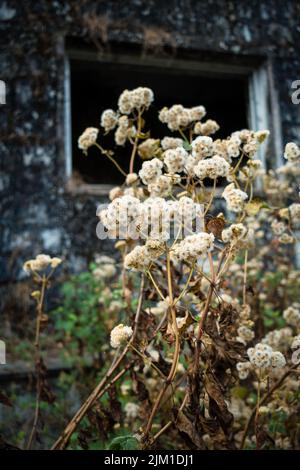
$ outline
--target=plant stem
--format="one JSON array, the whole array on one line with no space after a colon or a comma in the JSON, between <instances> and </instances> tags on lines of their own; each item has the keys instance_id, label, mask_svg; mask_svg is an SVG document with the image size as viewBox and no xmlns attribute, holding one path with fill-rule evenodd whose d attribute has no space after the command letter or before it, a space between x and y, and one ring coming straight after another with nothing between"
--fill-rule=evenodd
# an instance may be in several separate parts
<instances>
[{"instance_id":1,"label":"plant stem","mask_svg":"<svg viewBox=\"0 0 300 470\"><path fill-rule=\"evenodd\" d=\"M200 355L200 344L203 333L205 324L213 294L215 287L216 275L213 263L213 259L211 254L209 251L208 256L210 266L211 276L211 281L205 305L199 322L199 326L196 345L195 351L194 364L194 376L198 375ZM222 256L219 261L218 272L220 268L222 261Z\"/></svg>"},{"instance_id":2,"label":"plant stem","mask_svg":"<svg viewBox=\"0 0 300 470\"><path fill-rule=\"evenodd\" d=\"M298 367L298 365L294 365L284 373L281 377L270 389L260 401L260 406L264 405L271 397L274 392L275 391L280 387L288 376L292 373L298 371L294 370ZM245 442L251 425L256 414L256 406L252 411L245 428L242 439L240 447L241 451L244 448Z\"/></svg>"},{"instance_id":3,"label":"plant stem","mask_svg":"<svg viewBox=\"0 0 300 470\"><path fill-rule=\"evenodd\" d=\"M189 144L190 143L183 131L179 128L178 130L180 134L184 140L185 142Z\"/></svg>"},{"instance_id":4,"label":"plant stem","mask_svg":"<svg viewBox=\"0 0 300 470\"><path fill-rule=\"evenodd\" d=\"M170 257L170 253L167 249L167 276L170 310L171 314L172 328L174 332L175 340L175 348L171 368L167 378L166 379L164 385L159 394L153 407L145 429L144 437L146 440L151 430L153 421L156 414L160 406L162 400L168 388L171 384L176 374L178 363L179 356L180 352L180 341L176 318L176 310L174 306L173 297L172 277L171 270Z\"/></svg>"},{"instance_id":5,"label":"plant stem","mask_svg":"<svg viewBox=\"0 0 300 470\"><path fill-rule=\"evenodd\" d=\"M140 132L141 132L142 124L141 116L143 112L139 111L138 116L138 123L137 130L133 146L132 153L130 158L129 173L133 173L134 169L134 162L137 150Z\"/></svg>"},{"instance_id":6,"label":"plant stem","mask_svg":"<svg viewBox=\"0 0 300 470\"><path fill-rule=\"evenodd\" d=\"M258 380L257 395L257 399L255 417L255 424L256 442L256 446L258 449L258 444L257 435L259 420L259 413L261 394L261 367L259 370Z\"/></svg>"},{"instance_id":7,"label":"plant stem","mask_svg":"<svg viewBox=\"0 0 300 470\"><path fill-rule=\"evenodd\" d=\"M248 251L246 248L245 252L244 263L244 268L243 285L243 302L244 306L246 304L247 284L247 271L248 255Z\"/></svg>"},{"instance_id":8,"label":"plant stem","mask_svg":"<svg viewBox=\"0 0 300 470\"><path fill-rule=\"evenodd\" d=\"M106 384L108 380L118 367L126 356L128 351L136 336L138 327L139 318L141 313L144 290L144 275L142 274L140 287L139 298L134 323L134 328L132 336L129 342L120 355L114 362L98 385L96 387L70 421L63 432L51 448L51 450L63 450L67 445L70 438L90 408L94 405L95 401L105 393L106 388Z\"/></svg>"},{"instance_id":9,"label":"plant stem","mask_svg":"<svg viewBox=\"0 0 300 470\"><path fill-rule=\"evenodd\" d=\"M164 302L165 300L165 298L162 293L155 280L150 271L149 269L147 272L147 273L156 290L158 294L161 298Z\"/></svg>"},{"instance_id":10,"label":"plant stem","mask_svg":"<svg viewBox=\"0 0 300 470\"><path fill-rule=\"evenodd\" d=\"M171 420L165 425L154 435L152 440L151 441L151 446L174 422L174 420ZM175 423L179 414L184 408L186 404L186 402L188 398L188 394L187 392L182 403L179 409L178 408L177 416L175 420Z\"/></svg>"},{"instance_id":11,"label":"plant stem","mask_svg":"<svg viewBox=\"0 0 300 470\"><path fill-rule=\"evenodd\" d=\"M46 287L47 279L44 274L41 280L42 284L40 297L37 306L36 328L34 345L35 347L35 356L36 380L36 397L34 418L31 432L28 441L26 448L28 450L31 448L33 440L36 434L40 410L41 386L40 358L40 332L42 313Z\"/></svg>"},{"instance_id":12,"label":"plant stem","mask_svg":"<svg viewBox=\"0 0 300 470\"><path fill-rule=\"evenodd\" d=\"M233 174L234 176L237 171L241 163L244 156L244 152L242 152L237 164L234 168L233 172L232 172Z\"/></svg>"},{"instance_id":13,"label":"plant stem","mask_svg":"<svg viewBox=\"0 0 300 470\"><path fill-rule=\"evenodd\" d=\"M176 303L180 301L183 296L184 296L187 291L189 284L193 274L195 265L195 261L192 265L188 278L184 287L179 296L175 299L174 304L175 306L176 304Z\"/></svg>"},{"instance_id":14,"label":"plant stem","mask_svg":"<svg viewBox=\"0 0 300 470\"><path fill-rule=\"evenodd\" d=\"M111 156L109 151L106 150L96 142L93 144L100 150L102 154L108 157L109 159L116 167L125 178L127 176L126 172L122 169L115 159Z\"/></svg>"},{"instance_id":15,"label":"plant stem","mask_svg":"<svg viewBox=\"0 0 300 470\"><path fill-rule=\"evenodd\" d=\"M136 348L131 344L130 347L140 358L144 361L145 365L150 365L164 380L166 377L163 373L151 360L151 359L142 353Z\"/></svg>"},{"instance_id":16,"label":"plant stem","mask_svg":"<svg viewBox=\"0 0 300 470\"><path fill-rule=\"evenodd\" d=\"M213 200L213 198L215 194L217 178L215 178L214 181L213 186L208 204L206 208L203 216L205 217L205 216L210 208Z\"/></svg>"}]
</instances>

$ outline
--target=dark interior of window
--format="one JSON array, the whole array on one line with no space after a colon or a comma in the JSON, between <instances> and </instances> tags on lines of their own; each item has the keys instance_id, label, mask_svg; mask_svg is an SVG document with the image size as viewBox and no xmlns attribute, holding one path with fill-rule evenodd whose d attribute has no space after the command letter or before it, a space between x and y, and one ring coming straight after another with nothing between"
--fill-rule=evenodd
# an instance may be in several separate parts
<instances>
[{"instance_id":1,"label":"dark interior of window","mask_svg":"<svg viewBox=\"0 0 300 470\"><path fill-rule=\"evenodd\" d=\"M146 86L153 89L155 96L154 104L145 114L146 124L145 131L151 128L151 137L160 138L166 135L180 136L170 132L166 126L158 121L157 116L159 110L164 106L169 106L179 103L187 107L198 105L205 105L207 112L206 118L215 119L221 127L214 137L219 138L227 137L231 132L247 127L247 77L204 76L198 71L187 71L170 67L166 68L151 65L110 63L72 59L70 63L71 77L71 90L73 171L77 172L85 183L94 184L118 184L123 182L123 177L105 156L101 155L97 148L92 147L86 156L78 149L77 142L78 137L86 127L99 127L100 117L102 111L108 108L116 109L119 95L125 88L132 89L138 86ZM113 133L99 138L103 147L113 149L117 160L121 167L128 170L131 145L127 144L123 147L119 147L114 144ZM141 162L137 158L135 171L139 169Z\"/></svg>"}]
</instances>

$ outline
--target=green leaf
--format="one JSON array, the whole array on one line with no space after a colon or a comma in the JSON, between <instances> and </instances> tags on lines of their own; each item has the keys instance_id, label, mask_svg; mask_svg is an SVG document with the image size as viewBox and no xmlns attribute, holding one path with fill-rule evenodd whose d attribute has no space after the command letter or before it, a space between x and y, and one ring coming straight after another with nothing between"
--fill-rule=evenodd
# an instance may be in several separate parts
<instances>
[{"instance_id":1,"label":"green leaf","mask_svg":"<svg viewBox=\"0 0 300 470\"><path fill-rule=\"evenodd\" d=\"M138 448L138 443L137 439L130 435L125 435L127 436L121 436L114 438L111 442L109 446L109 450L137 450Z\"/></svg>"},{"instance_id":2,"label":"green leaf","mask_svg":"<svg viewBox=\"0 0 300 470\"><path fill-rule=\"evenodd\" d=\"M264 319L264 324L266 327L270 327L273 326L274 322L273 320L269 319L265 318L267 319Z\"/></svg>"},{"instance_id":3,"label":"green leaf","mask_svg":"<svg viewBox=\"0 0 300 470\"><path fill-rule=\"evenodd\" d=\"M184 149L187 151L190 151L192 148L191 144L187 141L183 141L183 145L182 143Z\"/></svg>"},{"instance_id":4,"label":"green leaf","mask_svg":"<svg viewBox=\"0 0 300 470\"><path fill-rule=\"evenodd\" d=\"M244 399L248 396L249 390L245 387L237 386L232 389L232 396L239 398Z\"/></svg>"},{"instance_id":5,"label":"green leaf","mask_svg":"<svg viewBox=\"0 0 300 470\"><path fill-rule=\"evenodd\" d=\"M279 317L280 313L281 312L269 309L265 309L265 312L264 312L267 317L274 318Z\"/></svg>"}]
</instances>

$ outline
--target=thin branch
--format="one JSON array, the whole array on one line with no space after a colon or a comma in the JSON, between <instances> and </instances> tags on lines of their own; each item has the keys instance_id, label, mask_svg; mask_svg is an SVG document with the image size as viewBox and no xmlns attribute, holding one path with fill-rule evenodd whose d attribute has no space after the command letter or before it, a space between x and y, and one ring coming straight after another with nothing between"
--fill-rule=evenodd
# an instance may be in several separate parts
<instances>
[{"instance_id":1,"label":"thin branch","mask_svg":"<svg viewBox=\"0 0 300 470\"><path fill-rule=\"evenodd\" d=\"M244 306L246 304L247 282L247 277L248 259L248 251L246 248L245 252L244 263L244 268L243 285L243 302Z\"/></svg>"},{"instance_id":2,"label":"thin branch","mask_svg":"<svg viewBox=\"0 0 300 470\"><path fill-rule=\"evenodd\" d=\"M35 354L36 380L36 397L34 417L32 428L28 441L26 448L28 450L30 450L34 438L36 434L39 417L40 411L41 387L41 382L40 359L40 339L41 321L47 281L48 280L44 274L41 280L42 284L40 297L37 306L36 328L34 345L35 347Z\"/></svg>"},{"instance_id":3,"label":"thin branch","mask_svg":"<svg viewBox=\"0 0 300 470\"><path fill-rule=\"evenodd\" d=\"M147 270L146 273L150 279L158 294L161 298L164 302L165 300L165 298L162 293L157 283L151 273L150 270Z\"/></svg>"},{"instance_id":4,"label":"thin branch","mask_svg":"<svg viewBox=\"0 0 300 470\"><path fill-rule=\"evenodd\" d=\"M100 145L96 142L94 144L101 152L104 155L114 164L121 174L125 177L127 176L126 172L122 169L115 159L113 158L108 150L106 150Z\"/></svg>"},{"instance_id":5,"label":"thin branch","mask_svg":"<svg viewBox=\"0 0 300 470\"><path fill-rule=\"evenodd\" d=\"M151 441L151 446L172 424L176 423L177 418L179 414L184 408L186 404L186 402L188 398L188 393L186 393L183 401L179 409L178 410L177 415L175 421L173 420L171 420L165 425L154 435L152 440Z\"/></svg>"},{"instance_id":6,"label":"thin branch","mask_svg":"<svg viewBox=\"0 0 300 470\"><path fill-rule=\"evenodd\" d=\"M208 203L203 216L205 217L209 210L213 201L213 200L215 193L216 188L217 178L214 178L213 186Z\"/></svg>"},{"instance_id":7,"label":"thin branch","mask_svg":"<svg viewBox=\"0 0 300 470\"><path fill-rule=\"evenodd\" d=\"M176 314L176 310L174 306L172 280L170 257L169 249L167 252L167 274L168 290L172 323L172 327L174 332L175 340L175 348L170 371L165 381L164 385L159 394L155 402L151 412L145 429L144 438L146 440L151 430L153 421L156 414L160 406L162 400L169 386L171 385L176 373L177 369L180 351L180 341L178 328L177 323Z\"/></svg>"},{"instance_id":8,"label":"thin branch","mask_svg":"<svg viewBox=\"0 0 300 470\"><path fill-rule=\"evenodd\" d=\"M194 271L195 263L195 261L192 265L190 272L184 287L179 296L175 299L174 304L174 305L181 300L181 299L186 293L188 289L189 285L190 282Z\"/></svg>"},{"instance_id":9,"label":"thin branch","mask_svg":"<svg viewBox=\"0 0 300 470\"><path fill-rule=\"evenodd\" d=\"M216 276L214 268L213 261L211 253L208 253L209 262L210 264L211 278L211 282L203 312L202 312L200 320L195 351L194 366L194 374L197 375L199 367L200 349L200 344L203 333L206 320L209 310L210 305L214 291L215 285ZM218 271L221 265L221 261L219 264Z\"/></svg>"},{"instance_id":10,"label":"thin branch","mask_svg":"<svg viewBox=\"0 0 300 470\"><path fill-rule=\"evenodd\" d=\"M294 370L298 367L298 365L294 365L284 373L280 379L276 382L260 401L260 406L264 405L271 397L274 392L275 391L282 385L285 380L291 373L296 372L298 372ZM255 417L256 413L256 406L252 411L245 428L242 439L240 447L241 451L244 448L245 442L251 425Z\"/></svg>"},{"instance_id":11,"label":"thin branch","mask_svg":"<svg viewBox=\"0 0 300 470\"><path fill-rule=\"evenodd\" d=\"M111 376L114 373L125 357L131 345L135 339L138 327L138 324L142 308L144 288L144 275L142 275L138 303L134 323L134 327L132 336L129 342L113 365L109 369L103 378L76 413L52 447L51 450L63 450L68 444L70 438L75 431L82 420L91 407L93 406L97 399L103 395L103 389Z\"/></svg>"},{"instance_id":12,"label":"thin branch","mask_svg":"<svg viewBox=\"0 0 300 470\"><path fill-rule=\"evenodd\" d=\"M131 344L131 349L142 359L145 364L146 365L148 365L155 370L164 380L166 377L163 373L151 360L151 359L141 352Z\"/></svg>"},{"instance_id":13,"label":"thin branch","mask_svg":"<svg viewBox=\"0 0 300 470\"><path fill-rule=\"evenodd\" d=\"M139 111L137 121L138 119L138 125L133 146L132 153L130 159L129 169L129 173L133 173L134 169L134 162L137 150L139 138L140 132L141 134L142 124L142 118L141 120L142 111Z\"/></svg>"}]
</instances>

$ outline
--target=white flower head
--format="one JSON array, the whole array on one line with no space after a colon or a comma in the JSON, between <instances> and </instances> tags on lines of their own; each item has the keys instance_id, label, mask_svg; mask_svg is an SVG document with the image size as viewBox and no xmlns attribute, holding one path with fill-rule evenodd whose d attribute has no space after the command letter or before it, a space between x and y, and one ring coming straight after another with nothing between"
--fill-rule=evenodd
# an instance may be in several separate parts
<instances>
[{"instance_id":1,"label":"white flower head","mask_svg":"<svg viewBox=\"0 0 300 470\"><path fill-rule=\"evenodd\" d=\"M273 351L271 357L271 365L273 369L279 369L283 368L286 364L286 361L284 355L279 351Z\"/></svg>"},{"instance_id":2,"label":"white flower head","mask_svg":"<svg viewBox=\"0 0 300 470\"><path fill-rule=\"evenodd\" d=\"M285 309L283 313L283 317L288 324L292 326L298 327L300 324L300 304L295 302L290 306L286 309Z\"/></svg>"},{"instance_id":3,"label":"white flower head","mask_svg":"<svg viewBox=\"0 0 300 470\"><path fill-rule=\"evenodd\" d=\"M124 409L126 414L126 418L129 420L133 420L137 418L138 417L140 412L140 406L132 402L127 402Z\"/></svg>"},{"instance_id":4,"label":"white flower head","mask_svg":"<svg viewBox=\"0 0 300 470\"><path fill-rule=\"evenodd\" d=\"M251 363L248 361L244 362L238 362L236 365L236 366L238 373L240 379L243 380L247 378L251 369Z\"/></svg>"},{"instance_id":5,"label":"white flower head","mask_svg":"<svg viewBox=\"0 0 300 470\"><path fill-rule=\"evenodd\" d=\"M143 108L148 109L154 99L153 91L149 88L145 87L139 87L132 90L124 90L120 96L118 101L118 105L119 109L122 114L130 114L134 109L139 110Z\"/></svg>"},{"instance_id":6,"label":"white flower head","mask_svg":"<svg viewBox=\"0 0 300 470\"><path fill-rule=\"evenodd\" d=\"M298 203L294 203L289 206L289 212L293 223L300 221L300 204Z\"/></svg>"},{"instance_id":7,"label":"white flower head","mask_svg":"<svg viewBox=\"0 0 300 470\"><path fill-rule=\"evenodd\" d=\"M56 257L51 258L49 255L43 254L38 254L35 259L31 259L25 262L23 266L24 271L29 274L33 272L38 272L43 271L50 267L54 269L61 264L62 260L60 258Z\"/></svg>"},{"instance_id":8,"label":"white flower head","mask_svg":"<svg viewBox=\"0 0 300 470\"><path fill-rule=\"evenodd\" d=\"M84 153L87 153L88 148L95 144L96 141L98 136L99 130L93 127L89 127L85 129L85 130L81 135L78 140L78 145L79 149L83 150Z\"/></svg>"},{"instance_id":9,"label":"white flower head","mask_svg":"<svg viewBox=\"0 0 300 470\"><path fill-rule=\"evenodd\" d=\"M225 188L222 194L222 196L226 201L229 210L233 211L234 212L241 212L243 209L245 200L248 198L248 194L239 189L235 188L234 183L231 183Z\"/></svg>"},{"instance_id":10,"label":"white flower head","mask_svg":"<svg viewBox=\"0 0 300 470\"><path fill-rule=\"evenodd\" d=\"M232 242L237 242L235 241L244 239L247 233L247 228L241 223L237 224L233 224L229 227L228 228L223 230L222 233L222 239L225 243Z\"/></svg>"},{"instance_id":11,"label":"white flower head","mask_svg":"<svg viewBox=\"0 0 300 470\"><path fill-rule=\"evenodd\" d=\"M211 137L207 136L198 136L197 138L192 141L192 156L202 158L212 156L213 152L213 141Z\"/></svg>"},{"instance_id":12,"label":"white flower head","mask_svg":"<svg viewBox=\"0 0 300 470\"><path fill-rule=\"evenodd\" d=\"M183 171L185 162L188 155L188 154L184 149L183 147L178 147L174 149L169 149L165 151L164 156L164 162L167 168L169 173L179 173Z\"/></svg>"},{"instance_id":13,"label":"white flower head","mask_svg":"<svg viewBox=\"0 0 300 470\"><path fill-rule=\"evenodd\" d=\"M163 162L157 158L147 161L143 162L142 167L143 168L139 171L139 175L142 181L145 185L147 185L152 182L162 174L162 172Z\"/></svg>"},{"instance_id":14,"label":"white flower head","mask_svg":"<svg viewBox=\"0 0 300 470\"><path fill-rule=\"evenodd\" d=\"M202 180L205 178L215 179L219 177L225 177L229 175L230 166L226 160L222 157L216 155L211 158L203 159L205 160L200 160L197 164L194 169L194 173Z\"/></svg>"},{"instance_id":15,"label":"white flower head","mask_svg":"<svg viewBox=\"0 0 300 470\"><path fill-rule=\"evenodd\" d=\"M116 112L111 109L106 109L108 110L103 111L102 116L101 114L100 125L106 130L104 131L108 132L114 129L116 126L118 122L118 116Z\"/></svg>"},{"instance_id":16,"label":"white flower head","mask_svg":"<svg viewBox=\"0 0 300 470\"><path fill-rule=\"evenodd\" d=\"M182 147L183 145L183 140L179 138L170 137L166 136L161 141L161 146L163 150L174 149L178 147Z\"/></svg>"},{"instance_id":17,"label":"white flower head","mask_svg":"<svg viewBox=\"0 0 300 470\"><path fill-rule=\"evenodd\" d=\"M214 235L205 232L201 232L196 234L188 236L180 242L175 245L172 252L172 258L178 261L192 261L197 260L206 256L208 252L213 249Z\"/></svg>"},{"instance_id":18,"label":"white flower head","mask_svg":"<svg viewBox=\"0 0 300 470\"><path fill-rule=\"evenodd\" d=\"M124 326L123 324L119 324L111 331L110 338L111 345L113 348L117 348L128 341L131 337L133 333L133 332L132 328L128 326Z\"/></svg>"},{"instance_id":19,"label":"white flower head","mask_svg":"<svg viewBox=\"0 0 300 470\"><path fill-rule=\"evenodd\" d=\"M284 158L291 162L291 163L296 162L300 160L300 150L299 146L296 143L292 142L288 142L285 147Z\"/></svg>"}]
</instances>

